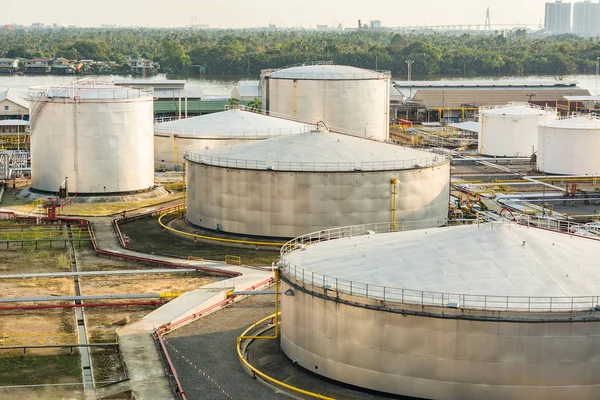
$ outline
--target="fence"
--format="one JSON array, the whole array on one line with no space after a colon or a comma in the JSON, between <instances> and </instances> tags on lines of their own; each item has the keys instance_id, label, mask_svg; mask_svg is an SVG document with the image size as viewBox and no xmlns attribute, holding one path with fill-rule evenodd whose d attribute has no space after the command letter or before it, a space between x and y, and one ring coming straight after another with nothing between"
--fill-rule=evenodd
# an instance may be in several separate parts
<instances>
[{"instance_id":1,"label":"fence","mask_svg":"<svg viewBox=\"0 0 600 400\"><path fill-rule=\"evenodd\" d=\"M383 161L374 161L357 163L353 162L298 162L276 161L270 162L258 160L251 160L217 157L205 156L189 151L183 156L187 160L208 165L241 169L262 170L297 171L307 172L316 171L322 172L372 171L403 170L427 167L433 167L448 162L448 157L437 155L430 157L418 159Z\"/></svg>"},{"instance_id":2,"label":"fence","mask_svg":"<svg viewBox=\"0 0 600 400\"><path fill-rule=\"evenodd\" d=\"M341 294L345 294L358 298L395 303L423 306L433 306L479 310L496 311L540 312L557 312L588 311L599 307L600 296L569 296L561 297L539 296L504 296L450 293L398 288L362 283L329 276L314 272L298 266L288 261L286 256L293 251L298 251L307 246L324 241L373 234L415 229L432 228L436 224L399 224L381 223L337 228L313 233L298 237L285 244L281 250L281 259L280 266L282 275L308 285L322 289L328 294L337 297ZM510 224L515 222L491 222L491 224ZM372 305L372 301L364 304Z\"/></svg>"}]
</instances>

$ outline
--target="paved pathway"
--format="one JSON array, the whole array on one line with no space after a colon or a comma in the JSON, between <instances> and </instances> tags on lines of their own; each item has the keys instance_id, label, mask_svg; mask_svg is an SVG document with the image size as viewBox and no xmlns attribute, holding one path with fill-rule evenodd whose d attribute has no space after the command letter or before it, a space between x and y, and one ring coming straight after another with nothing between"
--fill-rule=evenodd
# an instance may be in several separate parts
<instances>
[{"instance_id":1,"label":"paved pathway","mask_svg":"<svg viewBox=\"0 0 600 400\"><path fill-rule=\"evenodd\" d=\"M173 300L149 314L141 320L119 330L119 347L129 374L128 384L114 387L116 391L123 391L123 386L129 388L137 400L174 399L152 334L157 328L181 319L205 309L225 299L227 290L246 290L272 277L272 272L241 266L234 266L219 262L205 260L202 265L213 270L238 275L231 278L211 284L185 294ZM188 261L180 258L142 253L122 248L114 229L112 217L89 218L95 236L98 249L120 254L173 265L188 266ZM152 207L140 210L140 213L153 211ZM103 390L105 396L110 394L110 390Z\"/></svg>"}]
</instances>

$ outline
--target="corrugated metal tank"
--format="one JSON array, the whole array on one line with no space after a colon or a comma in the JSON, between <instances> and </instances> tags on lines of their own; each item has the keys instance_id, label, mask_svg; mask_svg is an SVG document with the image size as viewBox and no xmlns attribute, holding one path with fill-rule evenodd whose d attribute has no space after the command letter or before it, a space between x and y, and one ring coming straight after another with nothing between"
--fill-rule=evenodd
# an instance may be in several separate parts
<instances>
[{"instance_id":1,"label":"corrugated metal tank","mask_svg":"<svg viewBox=\"0 0 600 400\"><path fill-rule=\"evenodd\" d=\"M262 105L267 112L286 116L308 123L324 122L329 129L367 138L386 141L389 137L389 100L390 74L346 66L334 65L306 65L275 70L263 71L261 77Z\"/></svg>"},{"instance_id":2,"label":"corrugated metal tank","mask_svg":"<svg viewBox=\"0 0 600 400\"><path fill-rule=\"evenodd\" d=\"M595 309L599 285L595 257L600 251L600 242L534 227L495 223L388 233L389 226L370 224L315 232L290 242L283 247L279 265L282 282L280 343L283 353L297 365L325 378L381 392L421 399L450 400L550 400L600 398L600 358L596 350L600 348L600 317Z\"/></svg>"},{"instance_id":3,"label":"corrugated metal tank","mask_svg":"<svg viewBox=\"0 0 600 400\"><path fill-rule=\"evenodd\" d=\"M55 193L68 177L68 188L71 193L90 194L131 192L149 189L154 185L153 140L153 96L151 90L137 90L105 83L88 82L60 87L30 88L32 106L31 158L32 172L32 189Z\"/></svg>"},{"instance_id":4,"label":"corrugated metal tank","mask_svg":"<svg viewBox=\"0 0 600 400\"><path fill-rule=\"evenodd\" d=\"M181 166L184 162L184 156L186 148L193 146L207 149L217 147L240 144L255 140L262 140L266 138L311 131L312 127L306 124L239 109L233 109L225 111L179 120L154 124L154 142L155 164L157 168L173 169L176 165Z\"/></svg>"},{"instance_id":5,"label":"corrugated metal tank","mask_svg":"<svg viewBox=\"0 0 600 400\"><path fill-rule=\"evenodd\" d=\"M426 152L346 135L318 131L269 139L258 142L206 150L191 148L186 156L187 200L187 221L203 228L245 235L288 238L309 232L341 225L363 224L369 221L388 222L393 218L392 209L395 205L397 221L418 221L442 224L447 220L449 188L449 161L444 157ZM397 193L394 198L394 185Z\"/></svg>"},{"instance_id":6,"label":"corrugated metal tank","mask_svg":"<svg viewBox=\"0 0 600 400\"><path fill-rule=\"evenodd\" d=\"M511 103L506 106L491 108L481 108L479 115L480 120L479 145L479 153L490 156L509 157L529 157L536 151L538 130L537 126L541 122L557 119L557 114L555 110L542 108L525 103Z\"/></svg>"},{"instance_id":7,"label":"corrugated metal tank","mask_svg":"<svg viewBox=\"0 0 600 400\"><path fill-rule=\"evenodd\" d=\"M550 174L579 175L591 175L598 176L600 172L600 158L597 153L600 148L600 119L586 116L546 122L539 125L537 164L539 170Z\"/></svg>"}]
</instances>

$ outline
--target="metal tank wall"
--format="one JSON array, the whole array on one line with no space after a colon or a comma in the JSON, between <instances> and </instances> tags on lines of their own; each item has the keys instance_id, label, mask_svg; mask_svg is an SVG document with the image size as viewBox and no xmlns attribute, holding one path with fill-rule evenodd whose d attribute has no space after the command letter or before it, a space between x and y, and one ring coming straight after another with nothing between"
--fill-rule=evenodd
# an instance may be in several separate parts
<instances>
[{"instance_id":1,"label":"metal tank wall","mask_svg":"<svg viewBox=\"0 0 600 400\"><path fill-rule=\"evenodd\" d=\"M154 162L156 167L162 166L168 169L174 169L174 163L175 151L177 154L177 163L180 167L185 162L184 157L186 149L191 146L198 146L205 149L241 144L253 140L261 140L268 137L255 137L237 138L225 137L217 138L186 136L177 136L177 148L175 150L174 135L158 134L154 134Z\"/></svg>"},{"instance_id":2,"label":"metal tank wall","mask_svg":"<svg viewBox=\"0 0 600 400\"><path fill-rule=\"evenodd\" d=\"M598 149L600 149L600 129L566 129L558 127L540 126L539 129L537 164L538 170L551 174L578 175L592 175L596 176L600 175L600 158L598 155Z\"/></svg>"},{"instance_id":3,"label":"metal tank wall","mask_svg":"<svg viewBox=\"0 0 600 400\"><path fill-rule=\"evenodd\" d=\"M65 99L41 99L37 101L31 137L32 188L55 193L68 176L68 188L71 193L93 194L137 191L147 189L154 185L153 138L153 100L151 96L139 99L92 101Z\"/></svg>"},{"instance_id":4,"label":"metal tank wall","mask_svg":"<svg viewBox=\"0 0 600 400\"><path fill-rule=\"evenodd\" d=\"M378 222L391 222L392 187L390 181L394 177L398 179L397 194L397 220L402 222L419 221L443 224L447 219L449 192L449 162L433 167L394 171L368 172L295 172L237 169L213 166L187 161L186 177L187 181L187 220L196 226L237 234L287 238L332 227Z\"/></svg>"},{"instance_id":5,"label":"metal tank wall","mask_svg":"<svg viewBox=\"0 0 600 400\"><path fill-rule=\"evenodd\" d=\"M428 312L439 313L440 309L415 307L405 314L363 308L317 297L283 281L280 292L293 291L293 296L281 296L281 348L288 358L302 367L319 375L341 382L383 392L436 400L537 400L600 399L600 337L597 333L600 328L600 322L571 321L565 317L563 322L550 321L533 323L483 319L481 313L464 310L445 310L446 318L422 315ZM506 315L502 313L493 317L519 317L523 320L523 315ZM343 300L353 301L351 296Z\"/></svg>"},{"instance_id":6,"label":"metal tank wall","mask_svg":"<svg viewBox=\"0 0 600 400\"><path fill-rule=\"evenodd\" d=\"M346 80L338 79L327 80L293 79L271 78L267 76L266 82L261 85L262 91L263 106L271 113L279 115L289 116L302 122L315 123L322 121L332 130L337 130L360 137L369 138L385 141L389 139L389 94L390 82L389 78L385 79Z\"/></svg>"},{"instance_id":7,"label":"metal tank wall","mask_svg":"<svg viewBox=\"0 0 600 400\"><path fill-rule=\"evenodd\" d=\"M538 142L538 124L545 121L555 120L557 118L555 114L550 113L543 115L505 115L489 114L484 111L481 115L480 131L478 139L479 147L479 153L483 155L505 157L529 157L537 150Z\"/></svg>"}]
</instances>

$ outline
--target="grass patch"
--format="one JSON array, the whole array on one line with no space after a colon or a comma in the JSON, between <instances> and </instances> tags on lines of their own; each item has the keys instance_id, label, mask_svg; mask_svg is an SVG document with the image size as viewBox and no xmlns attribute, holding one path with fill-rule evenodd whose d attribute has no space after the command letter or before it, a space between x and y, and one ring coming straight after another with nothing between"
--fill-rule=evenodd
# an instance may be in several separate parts
<instances>
[{"instance_id":1,"label":"grass patch","mask_svg":"<svg viewBox=\"0 0 600 400\"><path fill-rule=\"evenodd\" d=\"M117 214L123 211L134 210L183 198L183 193L173 193L167 196L156 198L136 201L105 203L72 203L74 204L64 206L61 214L73 216L109 216Z\"/></svg>"},{"instance_id":2,"label":"grass patch","mask_svg":"<svg viewBox=\"0 0 600 400\"><path fill-rule=\"evenodd\" d=\"M16 188L18 189L7 188L9 189L5 189L4 193L0 202L1 205L5 207L10 206L18 206L29 205L34 201L30 199L26 199L16 196L22 189ZM33 207L29 207L30 210Z\"/></svg>"},{"instance_id":3,"label":"grass patch","mask_svg":"<svg viewBox=\"0 0 600 400\"><path fill-rule=\"evenodd\" d=\"M19 251L0 251L0 273L30 273L43 272L70 271L70 260L64 249L55 250L45 249L26 249Z\"/></svg>"},{"instance_id":4,"label":"grass patch","mask_svg":"<svg viewBox=\"0 0 600 400\"><path fill-rule=\"evenodd\" d=\"M122 232L131 238L129 247L133 250L149 253L168 255L174 255L186 257L190 256L201 257L208 260L212 260L223 261L226 255L240 256L243 264L252 265L269 265L273 262L278 260L279 256L279 251L257 250L208 244L200 242L195 243L191 240L179 237L163 230L158 223L158 218L147 218L139 220L125 223L119 225Z\"/></svg>"},{"instance_id":5,"label":"grass patch","mask_svg":"<svg viewBox=\"0 0 600 400\"><path fill-rule=\"evenodd\" d=\"M81 382L81 367L79 354L75 351L72 355L63 355L41 356L34 355L20 356L11 355L13 356L1 357L8 353L0 353L0 386L17 385L45 384L52 383L66 383Z\"/></svg>"}]
</instances>

